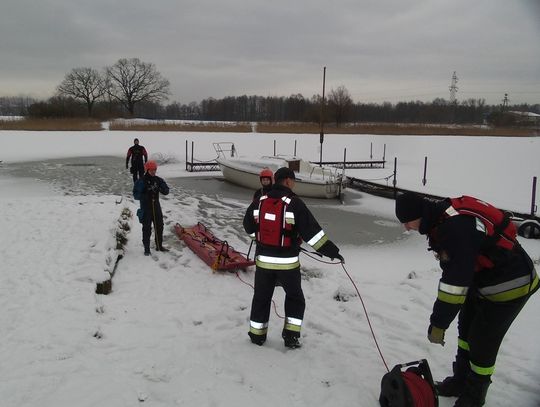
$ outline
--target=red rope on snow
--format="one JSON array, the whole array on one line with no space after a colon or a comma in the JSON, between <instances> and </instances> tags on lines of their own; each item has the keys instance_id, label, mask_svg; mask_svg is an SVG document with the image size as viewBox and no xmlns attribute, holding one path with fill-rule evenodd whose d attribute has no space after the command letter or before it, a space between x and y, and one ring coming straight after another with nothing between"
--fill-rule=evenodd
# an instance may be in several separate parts
<instances>
[{"instance_id":1,"label":"red rope on snow","mask_svg":"<svg viewBox=\"0 0 540 407\"><path fill-rule=\"evenodd\" d=\"M379 354L384 365L387 371L389 373L389 369L381 350L375 335L369 316L362 297L355 283L349 274L345 267L343 263L341 263L341 265L346 274L353 285L357 293L362 305L370 330Z\"/></svg>"},{"instance_id":2,"label":"red rope on snow","mask_svg":"<svg viewBox=\"0 0 540 407\"><path fill-rule=\"evenodd\" d=\"M235 273L238 279L243 283L249 286L254 290L255 289L253 285L245 281L239 276L238 271ZM277 311L277 307L275 302L276 301L272 300L273 308L274 306L274 311L277 316L282 319L285 319L285 317L280 315L279 314Z\"/></svg>"}]
</instances>

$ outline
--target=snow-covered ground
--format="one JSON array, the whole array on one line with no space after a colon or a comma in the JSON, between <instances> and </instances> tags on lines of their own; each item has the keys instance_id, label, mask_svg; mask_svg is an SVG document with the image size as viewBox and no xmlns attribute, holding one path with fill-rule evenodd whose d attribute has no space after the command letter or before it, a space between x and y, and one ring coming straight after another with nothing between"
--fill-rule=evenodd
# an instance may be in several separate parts
<instances>
[{"instance_id":1,"label":"snow-covered ground","mask_svg":"<svg viewBox=\"0 0 540 407\"><path fill-rule=\"evenodd\" d=\"M302 257L304 288L307 304L301 349L286 350L282 343L283 290L276 288L268 341L262 348L251 344L247 335L253 272L215 274L174 236L170 228L177 222L186 226L201 221L242 252L250 247L240 223L252 191L216 186L215 174L185 173L185 142L195 141L195 158L204 161L215 157L211 142L234 141L241 155L272 154L275 139L278 153L292 154L296 139L298 156L315 161L319 159L319 135L287 135L143 132L0 132L0 173L0 327L0 405L5 406L194 406L377 406L381 379L386 370L378 353L359 299L343 268ZM428 343L425 332L441 273L422 236L404 234L393 214L393 201L347 190L345 205L322 201L310 203L341 248L347 270L359 288L387 366L427 357L436 379L448 375L456 348L456 323L448 330L445 348ZM390 164L384 170L352 170L349 175L367 179L382 179L393 173L393 157L398 157L398 186L439 195L471 194L517 212L530 212L532 177L540 175L540 138L498 138L399 136L331 136L325 136L323 160L341 160L346 147L348 160L381 159L384 147ZM124 167L125 152L137 136L152 156L169 161L157 170L172 186L171 194L161 202L166 216L165 241L172 251L147 258L142 253L140 224L132 218L124 257L118 264L110 296L96 295L94 289L110 269L119 217L124 207L134 211L137 205L130 199L131 179ZM540 405L539 295L533 296L510 330L501 348L487 406L533 407ZM540 241L519 239L536 263L540 264ZM424 156L428 156L427 185L422 185ZM453 406L453 400L441 398L440 407Z\"/></svg>"}]
</instances>

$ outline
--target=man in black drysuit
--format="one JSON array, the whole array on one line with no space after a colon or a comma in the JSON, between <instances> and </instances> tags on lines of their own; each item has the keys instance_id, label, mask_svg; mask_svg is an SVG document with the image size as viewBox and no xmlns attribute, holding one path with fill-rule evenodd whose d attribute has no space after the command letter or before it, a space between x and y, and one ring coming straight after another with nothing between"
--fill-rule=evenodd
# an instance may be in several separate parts
<instances>
[{"instance_id":1,"label":"man in black drysuit","mask_svg":"<svg viewBox=\"0 0 540 407\"><path fill-rule=\"evenodd\" d=\"M135 199L140 201L140 209L136 212L142 227L142 238L144 249L144 255L150 255L150 238L152 229L151 225L154 223L155 230L154 234L156 251L169 251L163 245L163 216L159 199L159 194L168 195L169 191L169 187L164 180L156 175L157 167L156 162L151 160L145 164L146 172L143 177L136 181L133 188L133 195Z\"/></svg>"},{"instance_id":2,"label":"man in black drysuit","mask_svg":"<svg viewBox=\"0 0 540 407\"><path fill-rule=\"evenodd\" d=\"M128 167L129 161L131 157L131 166L130 171L133 176L133 181L134 183L139 179L143 177L144 173L144 165L148 160L148 155L146 150L141 144L140 146L138 138L134 138L134 145L129 148L127 153L126 160L126 170Z\"/></svg>"}]
</instances>

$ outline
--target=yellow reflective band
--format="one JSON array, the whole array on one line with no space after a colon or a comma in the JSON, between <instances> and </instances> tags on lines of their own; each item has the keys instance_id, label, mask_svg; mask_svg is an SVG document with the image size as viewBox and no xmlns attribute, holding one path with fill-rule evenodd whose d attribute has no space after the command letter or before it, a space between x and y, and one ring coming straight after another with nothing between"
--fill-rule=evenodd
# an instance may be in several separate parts
<instances>
[{"instance_id":1,"label":"yellow reflective band","mask_svg":"<svg viewBox=\"0 0 540 407\"><path fill-rule=\"evenodd\" d=\"M323 230L319 232L307 242L310 246L312 246L314 250L318 250L321 247L328 241L328 237L325 234Z\"/></svg>"},{"instance_id":2,"label":"yellow reflective band","mask_svg":"<svg viewBox=\"0 0 540 407\"><path fill-rule=\"evenodd\" d=\"M321 229L318 233L313 236L307 243L311 246L313 247L320 239L324 237L325 234L323 230Z\"/></svg>"},{"instance_id":3,"label":"yellow reflective band","mask_svg":"<svg viewBox=\"0 0 540 407\"><path fill-rule=\"evenodd\" d=\"M324 235L316 244L312 246L314 250L318 250L320 248L329 240L327 236L328 235Z\"/></svg>"},{"instance_id":4,"label":"yellow reflective band","mask_svg":"<svg viewBox=\"0 0 540 407\"><path fill-rule=\"evenodd\" d=\"M471 370L477 374L480 375L484 376L488 376L493 374L495 370L495 366L487 367L482 367L478 366L471 362L470 361Z\"/></svg>"},{"instance_id":5,"label":"yellow reflective band","mask_svg":"<svg viewBox=\"0 0 540 407\"><path fill-rule=\"evenodd\" d=\"M256 259L256 266L261 268L273 270L291 270L300 267L300 263L298 257L286 258L278 258L258 255ZM291 261L289 262L283 262L283 260ZM274 260L278 260L277 262Z\"/></svg>"},{"instance_id":6,"label":"yellow reflective band","mask_svg":"<svg viewBox=\"0 0 540 407\"><path fill-rule=\"evenodd\" d=\"M268 326L268 322L258 322L250 320L250 326L256 329L260 329L267 328Z\"/></svg>"},{"instance_id":7,"label":"yellow reflective band","mask_svg":"<svg viewBox=\"0 0 540 407\"><path fill-rule=\"evenodd\" d=\"M255 335L263 335L267 334L268 328L261 329L257 329L251 326L249 331Z\"/></svg>"},{"instance_id":8,"label":"yellow reflective band","mask_svg":"<svg viewBox=\"0 0 540 407\"><path fill-rule=\"evenodd\" d=\"M464 350L468 351L470 350L468 342L462 339L458 338L458 347Z\"/></svg>"},{"instance_id":9,"label":"yellow reflective band","mask_svg":"<svg viewBox=\"0 0 540 407\"><path fill-rule=\"evenodd\" d=\"M292 331L295 332L300 332L301 330L302 320L297 318L287 317L285 321L284 328L286 330Z\"/></svg>"},{"instance_id":10,"label":"yellow reflective band","mask_svg":"<svg viewBox=\"0 0 540 407\"><path fill-rule=\"evenodd\" d=\"M296 325L286 323L284 327L285 330L287 330L295 332L301 332L301 327Z\"/></svg>"},{"instance_id":11,"label":"yellow reflective band","mask_svg":"<svg viewBox=\"0 0 540 407\"><path fill-rule=\"evenodd\" d=\"M263 335L267 333L268 327L268 322L263 323L252 321L250 321L250 332L256 335Z\"/></svg>"},{"instance_id":12,"label":"yellow reflective band","mask_svg":"<svg viewBox=\"0 0 540 407\"><path fill-rule=\"evenodd\" d=\"M458 295L466 295L468 291L468 287L458 286L448 284L441 282L439 282L439 291L442 291L449 294Z\"/></svg>"},{"instance_id":13,"label":"yellow reflective band","mask_svg":"<svg viewBox=\"0 0 540 407\"><path fill-rule=\"evenodd\" d=\"M527 295L537 287L539 283L538 275L535 275L533 282L530 284L530 280L528 276L519 278L511 281L494 286L479 289L479 292L487 299L498 302L504 302L513 300ZM513 289L517 284L524 284Z\"/></svg>"},{"instance_id":14,"label":"yellow reflective band","mask_svg":"<svg viewBox=\"0 0 540 407\"><path fill-rule=\"evenodd\" d=\"M437 298L441 301L447 303L456 305L457 304L462 304L466 301L466 296L464 295L457 295L449 294L439 290Z\"/></svg>"}]
</instances>

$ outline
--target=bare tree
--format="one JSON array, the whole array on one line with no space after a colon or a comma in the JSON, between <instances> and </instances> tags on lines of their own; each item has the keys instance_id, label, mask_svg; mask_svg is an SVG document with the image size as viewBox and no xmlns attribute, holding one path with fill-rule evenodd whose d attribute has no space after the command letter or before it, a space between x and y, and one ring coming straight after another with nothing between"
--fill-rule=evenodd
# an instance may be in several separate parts
<instances>
[{"instance_id":1,"label":"bare tree","mask_svg":"<svg viewBox=\"0 0 540 407\"><path fill-rule=\"evenodd\" d=\"M142 62L137 58L120 59L112 66L106 68L107 82L108 91L111 97L119 102L133 115L135 106L138 102L151 102L158 103L164 100L168 99L170 83L156 69L155 64Z\"/></svg>"},{"instance_id":2,"label":"bare tree","mask_svg":"<svg viewBox=\"0 0 540 407\"><path fill-rule=\"evenodd\" d=\"M105 80L103 78L97 70L90 68L76 68L66 75L66 76L62 82L57 88L57 92L59 96L67 97L71 97L75 99L83 100L87 106L88 115L91 116L93 107L95 102L106 94Z\"/></svg>"},{"instance_id":3,"label":"bare tree","mask_svg":"<svg viewBox=\"0 0 540 407\"><path fill-rule=\"evenodd\" d=\"M346 120L348 114L353 103L352 99L347 89L343 86L339 86L336 90L332 89L329 95L328 100L329 106L331 109L336 123L336 127L339 127L340 123Z\"/></svg>"}]
</instances>

